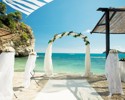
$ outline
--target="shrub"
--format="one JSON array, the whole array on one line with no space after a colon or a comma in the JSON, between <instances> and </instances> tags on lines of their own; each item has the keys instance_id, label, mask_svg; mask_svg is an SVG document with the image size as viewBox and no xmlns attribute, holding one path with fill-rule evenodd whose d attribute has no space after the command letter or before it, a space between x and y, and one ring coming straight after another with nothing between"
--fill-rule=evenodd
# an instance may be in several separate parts
<instances>
[{"instance_id":1,"label":"shrub","mask_svg":"<svg viewBox=\"0 0 125 100\"><path fill-rule=\"evenodd\" d=\"M9 24L8 26L13 32L16 28L16 23L11 20L9 20Z\"/></svg>"},{"instance_id":2,"label":"shrub","mask_svg":"<svg viewBox=\"0 0 125 100\"><path fill-rule=\"evenodd\" d=\"M13 14L15 14L14 18L17 22L18 21L22 20L22 14L19 12L17 11Z\"/></svg>"},{"instance_id":3,"label":"shrub","mask_svg":"<svg viewBox=\"0 0 125 100\"><path fill-rule=\"evenodd\" d=\"M25 25L22 21L20 25L21 27L21 29L26 29L27 25L26 27L26 23Z\"/></svg>"},{"instance_id":4,"label":"shrub","mask_svg":"<svg viewBox=\"0 0 125 100\"><path fill-rule=\"evenodd\" d=\"M25 42L29 39L29 35L28 37L27 33L23 32L21 36L21 40Z\"/></svg>"},{"instance_id":5,"label":"shrub","mask_svg":"<svg viewBox=\"0 0 125 100\"><path fill-rule=\"evenodd\" d=\"M0 21L0 28L3 28L3 24L1 20Z\"/></svg>"},{"instance_id":6,"label":"shrub","mask_svg":"<svg viewBox=\"0 0 125 100\"><path fill-rule=\"evenodd\" d=\"M6 8L5 4L4 4L0 2L0 14L5 14L6 10Z\"/></svg>"}]
</instances>

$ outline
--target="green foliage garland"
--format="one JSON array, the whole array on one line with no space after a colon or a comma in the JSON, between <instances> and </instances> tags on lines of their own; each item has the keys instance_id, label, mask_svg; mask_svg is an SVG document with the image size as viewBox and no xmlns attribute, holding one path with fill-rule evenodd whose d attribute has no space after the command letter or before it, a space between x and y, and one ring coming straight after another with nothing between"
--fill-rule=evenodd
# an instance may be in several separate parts
<instances>
[{"instance_id":1,"label":"green foliage garland","mask_svg":"<svg viewBox=\"0 0 125 100\"><path fill-rule=\"evenodd\" d=\"M87 40L87 36L82 35L82 33L77 34L75 33L76 34L72 36L74 37L77 38L75 37L80 37L84 40L86 46L87 45L91 43ZM61 38L65 35L67 34L68 37L70 35L74 32L72 31L68 32L70 33L64 32L63 32L59 38ZM55 34L53 39L51 41L50 39L48 43L54 42L56 39L56 37L60 34ZM81 36L82 36L83 37L81 37Z\"/></svg>"}]
</instances>

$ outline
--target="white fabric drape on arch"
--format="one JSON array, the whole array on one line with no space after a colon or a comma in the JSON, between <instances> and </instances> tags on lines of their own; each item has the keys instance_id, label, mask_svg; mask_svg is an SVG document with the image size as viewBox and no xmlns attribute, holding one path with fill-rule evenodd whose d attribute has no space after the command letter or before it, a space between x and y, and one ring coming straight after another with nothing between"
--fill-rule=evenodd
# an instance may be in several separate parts
<instances>
[{"instance_id":1,"label":"white fabric drape on arch","mask_svg":"<svg viewBox=\"0 0 125 100\"><path fill-rule=\"evenodd\" d=\"M88 77L89 77L91 73L90 72L91 61L90 56L90 45L88 45L90 44L86 45L86 49L85 62L85 75L83 76Z\"/></svg>"},{"instance_id":2,"label":"white fabric drape on arch","mask_svg":"<svg viewBox=\"0 0 125 100\"><path fill-rule=\"evenodd\" d=\"M0 100L12 100L13 96L13 83L12 80L13 82L14 68L15 56L15 52L4 52L0 54Z\"/></svg>"},{"instance_id":3,"label":"white fabric drape on arch","mask_svg":"<svg viewBox=\"0 0 125 100\"><path fill-rule=\"evenodd\" d=\"M108 86L110 94L110 96L115 93L121 93L122 94L123 93L122 88L121 79L120 75L119 62L118 53L109 53L108 58L107 56L105 67L106 77L108 82Z\"/></svg>"},{"instance_id":4,"label":"white fabric drape on arch","mask_svg":"<svg viewBox=\"0 0 125 100\"><path fill-rule=\"evenodd\" d=\"M34 68L35 68L36 57L36 53L34 54L29 54L28 59L26 63L24 75L24 88L28 88L30 85L30 78L33 76L30 74L34 74L32 73Z\"/></svg>"},{"instance_id":5,"label":"white fabric drape on arch","mask_svg":"<svg viewBox=\"0 0 125 100\"><path fill-rule=\"evenodd\" d=\"M47 76L51 76L53 74L53 70L52 57L52 43L53 42L49 43L48 48L46 50L44 61L44 69L45 73Z\"/></svg>"}]
</instances>

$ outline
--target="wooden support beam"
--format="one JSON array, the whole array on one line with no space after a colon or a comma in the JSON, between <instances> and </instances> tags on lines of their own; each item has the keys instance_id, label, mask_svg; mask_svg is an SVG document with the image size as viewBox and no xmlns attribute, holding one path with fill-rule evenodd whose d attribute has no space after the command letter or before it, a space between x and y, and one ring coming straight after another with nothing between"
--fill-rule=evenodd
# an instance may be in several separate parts
<instances>
[{"instance_id":1,"label":"wooden support beam","mask_svg":"<svg viewBox=\"0 0 125 100\"><path fill-rule=\"evenodd\" d=\"M109 11L108 10L105 12L106 16L106 20L105 18L106 22L106 59L109 53L110 47L110 22L109 15Z\"/></svg>"}]
</instances>

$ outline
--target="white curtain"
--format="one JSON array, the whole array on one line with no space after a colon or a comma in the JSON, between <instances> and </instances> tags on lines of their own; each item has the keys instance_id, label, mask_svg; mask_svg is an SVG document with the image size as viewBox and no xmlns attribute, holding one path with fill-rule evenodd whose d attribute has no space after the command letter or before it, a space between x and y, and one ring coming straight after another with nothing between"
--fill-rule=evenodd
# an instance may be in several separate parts
<instances>
[{"instance_id":1,"label":"white curtain","mask_svg":"<svg viewBox=\"0 0 125 100\"><path fill-rule=\"evenodd\" d=\"M106 77L108 82L108 86L110 94L110 96L115 93L122 93L121 76L120 78L119 62L118 53L109 53L108 58L107 56L105 67Z\"/></svg>"},{"instance_id":2,"label":"white curtain","mask_svg":"<svg viewBox=\"0 0 125 100\"><path fill-rule=\"evenodd\" d=\"M125 61L119 61L119 65L121 78L122 81L125 82Z\"/></svg>"},{"instance_id":3,"label":"white curtain","mask_svg":"<svg viewBox=\"0 0 125 100\"><path fill-rule=\"evenodd\" d=\"M52 43L49 43L48 47L45 54L44 63L44 69L45 73L48 77L52 75L53 74L53 70L52 57Z\"/></svg>"},{"instance_id":4,"label":"white curtain","mask_svg":"<svg viewBox=\"0 0 125 100\"><path fill-rule=\"evenodd\" d=\"M30 85L30 78L32 77L33 73L33 69L35 68L36 54L37 53L33 54L29 54L28 59L26 63L24 75L24 88L28 88Z\"/></svg>"},{"instance_id":5,"label":"white curtain","mask_svg":"<svg viewBox=\"0 0 125 100\"><path fill-rule=\"evenodd\" d=\"M90 56L90 45L88 45L90 44L86 45L86 50L85 63L85 75L83 76L88 77L90 76L90 69L91 63L90 59L91 61Z\"/></svg>"},{"instance_id":6,"label":"white curtain","mask_svg":"<svg viewBox=\"0 0 125 100\"><path fill-rule=\"evenodd\" d=\"M0 59L0 100L12 100L13 96L13 85L12 81L13 81L14 70L14 66L15 56L14 58L15 53L13 52L3 52L2 54L1 52Z\"/></svg>"}]
</instances>

